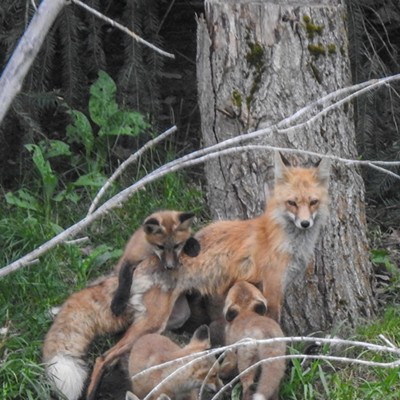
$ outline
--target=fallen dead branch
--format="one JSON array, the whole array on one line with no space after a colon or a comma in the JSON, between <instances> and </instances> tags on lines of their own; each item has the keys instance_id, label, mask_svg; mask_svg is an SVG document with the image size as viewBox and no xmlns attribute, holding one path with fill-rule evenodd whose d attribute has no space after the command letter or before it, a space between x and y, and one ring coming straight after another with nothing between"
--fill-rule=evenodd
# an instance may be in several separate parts
<instances>
[{"instance_id":1,"label":"fallen dead branch","mask_svg":"<svg viewBox=\"0 0 400 400\"><path fill-rule=\"evenodd\" d=\"M313 102L276 124L256 131L240 135L211 146L196 151L168 163L155 170L119 193L107 201L94 211L78 222L25 256L0 269L0 277L5 276L11 272L28 265L33 261L55 246L74 236L93 222L113 209L119 207L135 193L149 183L161 178L167 174L205 162L214 158L225 156L239 151L243 152L246 148L243 144L253 139L259 138L273 132L278 134L297 130L313 123L319 118L327 114L331 111L352 100L356 97L381 86L400 79L400 73L386 78L376 79L346 88L340 89ZM380 161L358 160L345 159L330 155L309 152L305 150L284 148L273 146L251 146L252 150L260 149L264 150L268 149L272 151L277 150L291 152L301 152L335 159L340 162L356 165L364 164L370 167L379 168L384 172L398 177L399 176L378 165L388 166L399 165L395 162L385 163ZM247 150L251 149L247 145Z\"/></svg>"}]
</instances>

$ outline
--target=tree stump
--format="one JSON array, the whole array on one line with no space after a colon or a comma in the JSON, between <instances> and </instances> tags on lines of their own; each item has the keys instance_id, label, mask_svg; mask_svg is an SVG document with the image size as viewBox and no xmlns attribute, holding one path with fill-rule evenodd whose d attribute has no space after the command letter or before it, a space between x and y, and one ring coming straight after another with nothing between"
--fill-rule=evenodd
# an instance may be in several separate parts
<instances>
[{"instance_id":1,"label":"tree stump","mask_svg":"<svg viewBox=\"0 0 400 400\"><path fill-rule=\"evenodd\" d=\"M345 5L338 2L314 1L225 1L211 0L206 2L205 17L198 20L198 45L197 58L198 92L204 146L211 145L232 137L278 123L311 102L337 89L351 85ZM373 293L373 275L367 240L363 182L359 170L334 162L331 169L331 215L315 252L315 260L303 274L297 274L286 290L283 326L286 334L303 334L328 329L343 319L353 325L361 318L371 318L377 309ZM205 165L209 206L215 219L249 218L262 213L265 201L264 186L273 176L273 152L245 151L235 156L222 157ZM258 139L256 143L307 150L356 159L355 134L352 105L346 104L307 126L289 133L275 132ZM300 162L310 160L306 157L296 157Z\"/></svg>"}]
</instances>

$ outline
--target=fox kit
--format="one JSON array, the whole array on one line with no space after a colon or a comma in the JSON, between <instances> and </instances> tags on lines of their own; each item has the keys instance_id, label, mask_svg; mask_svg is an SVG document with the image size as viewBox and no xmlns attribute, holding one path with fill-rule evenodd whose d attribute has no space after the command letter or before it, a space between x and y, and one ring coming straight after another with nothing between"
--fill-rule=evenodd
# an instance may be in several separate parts
<instances>
[{"instance_id":1,"label":"fox kit","mask_svg":"<svg viewBox=\"0 0 400 400\"><path fill-rule=\"evenodd\" d=\"M96 360L89 387L90 394L106 365L129 350L133 342L141 335L148 332L161 332L165 327L175 301L182 293L195 289L203 295L225 297L231 286L238 281L247 281L261 286L263 295L268 300L268 316L279 322L285 286L289 270L304 271L313 256L315 244L320 235L321 228L328 218L329 160L324 159L311 168L291 166L285 158L277 153L275 159L275 184L263 214L255 218L247 220L217 221L200 230L194 237L200 242L201 251L195 259L181 255L181 267L171 271L166 281L163 277L157 278L157 265L150 257L140 264L135 272L135 280L131 288L131 294L139 289L141 280L148 281L150 276L156 284L139 299L146 312L128 330L123 338L112 348Z\"/></svg>"},{"instance_id":2,"label":"fox kit","mask_svg":"<svg viewBox=\"0 0 400 400\"><path fill-rule=\"evenodd\" d=\"M157 212L147 217L143 224L132 236L127 244L123 254L116 266L115 270L119 275L119 285L112 301L111 308L114 314L117 316L121 315L125 308L130 294L130 290L132 283L132 274L137 265L146 258L154 254L159 258L162 266L167 269L175 269L179 264L179 257L182 251L189 256L194 257L198 255L200 248L198 242L191 235L191 224L194 217L194 213L165 210Z\"/></svg>"},{"instance_id":3,"label":"fox kit","mask_svg":"<svg viewBox=\"0 0 400 400\"><path fill-rule=\"evenodd\" d=\"M209 349L210 345L209 328L205 325L201 325L194 333L192 338L188 344L182 348L166 337L159 334L148 334L141 337L133 344L129 358L129 376L132 380L132 391L142 400L153 388L179 368L184 367L177 375L168 380L150 397L157 400L162 393L174 399L187 399L194 400L198 398L199 390L204 380L206 388L215 392L223 385L218 376L219 365L213 355L189 364L187 363L196 358L196 353ZM177 360L176 362L143 374L135 379L134 375L149 368L173 360ZM193 358L178 361L177 358L193 355Z\"/></svg>"},{"instance_id":4,"label":"fox kit","mask_svg":"<svg viewBox=\"0 0 400 400\"><path fill-rule=\"evenodd\" d=\"M171 267L175 266L179 263L178 258L182 249L188 256L193 256L199 249L199 245L196 239L191 238L190 224L193 219L194 214L175 211L163 211L153 214L146 219L143 227L134 234L127 246L124 254L118 264L124 274L118 276L103 277L90 286L72 295L66 300L54 321L44 340L43 351L43 361L47 364L46 369L47 375L53 380L55 387L65 395L68 400L78 399L82 391L87 374L84 357L90 344L96 336L109 333L116 333L125 329L133 322L135 307L129 302L130 290L133 269L130 265L134 267L143 259L155 253L160 260ZM190 313L185 294L176 299L167 327L171 329L187 319ZM121 287L121 276L126 276L130 281L123 304L123 309L116 313L112 313L111 304L115 304L117 294ZM164 249L151 250L158 242L158 246L165 245ZM143 290L152 283L149 279Z\"/></svg>"},{"instance_id":5,"label":"fox kit","mask_svg":"<svg viewBox=\"0 0 400 400\"><path fill-rule=\"evenodd\" d=\"M245 338L266 339L284 336L279 324L270 318L266 317L267 301L259 290L253 285L244 281L235 284L228 292L225 303L224 315L227 322L226 329L226 344L233 344ZM285 361L282 359L262 364L261 370L254 396L251 392L255 380L256 370L255 368L240 377L242 385L243 400L277 400L280 382L285 372ZM237 367L240 373L262 359L285 355L286 347L285 342L277 342L272 344L249 345L237 348Z\"/></svg>"},{"instance_id":6,"label":"fox kit","mask_svg":"<svg viewBox=\"0 0 400 400\"><path fill-rule=\"evenodd\" d=\"M117 317L111 313L110 305L112 296L118 286L118 279L115 275L71 295L62 306L44 340L43 349L43 361L46 365L46 374L53 382L56 388L69 400L77 400L82 393L87 374L86 364L84 360L89 346L95 336L106 333L116 333L125 329L133 320L133 310L128 309L124 315Z\"/></svg>"}]
</instances>

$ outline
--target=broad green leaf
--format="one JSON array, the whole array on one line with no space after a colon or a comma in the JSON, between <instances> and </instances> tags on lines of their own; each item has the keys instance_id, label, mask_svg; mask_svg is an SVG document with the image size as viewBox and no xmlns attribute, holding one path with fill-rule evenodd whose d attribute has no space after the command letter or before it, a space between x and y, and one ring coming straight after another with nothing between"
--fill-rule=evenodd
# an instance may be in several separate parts
<instances>
[{"instance_id":1,"label":"broad green leaf","mask_svg":"<svg viewBox=\"0 0 400 400\"><path fill-rule=\"evenodd\" d=\"M107 179L105 176L98 172L91 172L93 173L86 174L79 177L72 185L76 186L100 187L103 186Z\"/></svg>"},{"instance_id":2,"label":"broad green leaf","mask_svg":"<svg viewBox=\"0 0 400 400\"><path fill-rule=\"evenodd\" d=\"M39 142L39 146L42 150L43 155L47 159L54 157L71 155L70 147L67 143L57 140L51 140L47 141L43 141Z\"/></svg>"},{"instance_id":3,"label":"broad green leaf","mask_svg":"<svg viewBox=\"0 0 400 400\"><path fill-rule=\"evenodd\" d=\"M51 167L50 163L44 158L42 150L39 146L33 144L29 144L25 146L29 151L33 152L32 159L40 174L42 178L43 186L43 192L47 200L48 200L52 197L58 182L58 180Z\"/></svg>"},{"instance_id":4,"label":"broad green leaf","mask_svg":"<svg viewBox=\"0 0 400 400\"><path fill-rule=\"evenodd\" d=\"M23 189L19 189L15 194L11 192L6 193L5 198L7 203L11 205L14 205L21 208L36 211L38 211L40 207L39 203L36 198Z\"/></svg>"},{"instance_id":5,"label":"broad green leaf","mask_svg":"<svg viewBox=\"0 0 400 400\"><path fill-rule=\"evenodd\" d=\"M147 129L149 125L144 119L143 115L137 112L119 111L111 117L106 125L102 126L99 132L99 136L114 135L119 135L136 136L143 132L143 130Z\"/></svg>"},{"instance_id":6,"label":"broad green leaf","mask_svg":"<svg viewBox=\"0 0 400 400\"><path fill-rule=\"evenodd\" d=\"M116 92L116 85L110 76L105 71L99 71L99 77L96 82L92 85L90 89L89 110L91 119L98 125L101 127L108 124L109 119L116 113L118 112L118 105L115 98Z\"/></svg>"},{"instance_id":7,"label":"broad green leaf","mask_svg":"<svg viewBox=\"0 0 400 400\"><path fill-rule=\"evenodd\" d=\"M94 142L94 138L91 125L87 117L83 113L76 110L71 110L70 112L73 117L73 123L68 125L66 131L67 137L70 143L74 143L83 144L85 148L86 155L89 155L93 148Z\"/></svg>"}]
</instances>

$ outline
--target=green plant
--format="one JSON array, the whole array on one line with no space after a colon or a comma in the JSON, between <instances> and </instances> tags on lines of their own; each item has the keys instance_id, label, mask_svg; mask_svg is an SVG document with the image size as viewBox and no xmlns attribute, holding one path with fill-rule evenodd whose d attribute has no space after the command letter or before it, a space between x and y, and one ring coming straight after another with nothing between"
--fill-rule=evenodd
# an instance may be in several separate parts
<instances>
[{"instance_id":1,"label":"green plant","mask_svg":"<svg viewBox=\"0 0 400 400\"><path fill-rule=\"evenodd\" d=\"M361 400L397 399L400 388L400 373L397 368L386 368L360 365L349 363L330 362L319 360L309 360L304 362L295 358L291 362L290 372L281 387L281 396L286 399L301 400ZM382 335L397 347L400 341L400 333L398 329L400 322L400 310L399 305L388 307L383 316L367 325L360 326L354 333L353 339L375 344L386 345L378 336ZM363 350L358 347L343 349L337 349L341 352L337 355L333 347L334 355L356 359L361 359L378 362L390 362L396 360L396 357L387 353ZM296 345L288 350L293 354L301 354L304 350L302 345Z\"/></svg>"},{"instance_id":2,"label":"green plant","mask_svg":"<svg viewBox=\"0 0 400 400\"><path fill-rule=\"evenodd\" d=\"M81 188L88 190L91 197L106 181L105 167L110 157L108 137L121 135L136 136L149 127L140 113L134 111L122 110L116 102L116 86L113 80L104 72L100 71L98 80L92 84L90 91L89 108L91 121L82 113L76 110L70 110L74 122L66 127L68 143L58 140L44 140L36 144L29 144L25 146L32 155L32 161L39 175L39 180L34 183L31 188L22 188L14 193L10 192L6 194L6 200L8 204L40 214L43 212L46 221L51 221L51 212L55 203L66 200L76 205L82 198ZM68 175L63 175L59 173L52 167L51 160L63 157L67 165L67 171L73 169L78 177L72 183L68 182ZM84 147L84 152L72 152L71 146L76 145ZM95 131L92 126L96 127L97 133Z\"/></svg>"}]
</instances>

